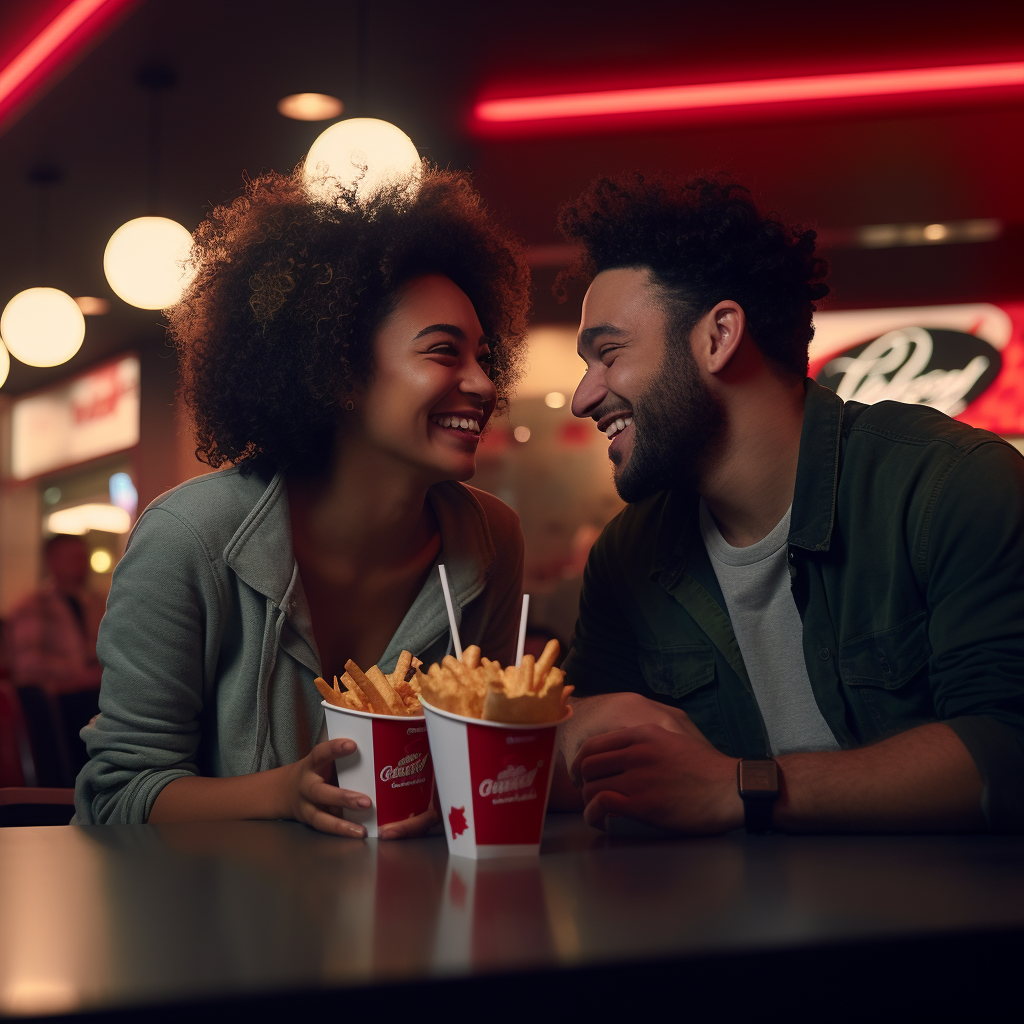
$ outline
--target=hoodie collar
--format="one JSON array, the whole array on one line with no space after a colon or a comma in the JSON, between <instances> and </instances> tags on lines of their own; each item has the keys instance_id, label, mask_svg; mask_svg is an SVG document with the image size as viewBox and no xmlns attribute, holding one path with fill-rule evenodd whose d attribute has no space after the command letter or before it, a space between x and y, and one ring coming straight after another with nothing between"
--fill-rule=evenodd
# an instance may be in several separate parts
<instances>
[{"instance_id":1,"label":"hoodie collar","mask_svg":"<svg viewBox=\"0 0 1024 1024\"><path fill-rule=\"evenodd\" d=\"M310 615L293 554L287 490L283 474L276 473L223 551L226 564L240 579L284 611L292 627L316 655ZM442 547L437 561L445 563L454 602L457 621L461 623L462 608L481 595L496 553L484 510L470 488L453 481L438 483L428 491L428 499L439 525ZM382 669L396 660L402 649L422 651L449 628L438 572L432 571L380 661Z\"/></svg>"}]
</instances>

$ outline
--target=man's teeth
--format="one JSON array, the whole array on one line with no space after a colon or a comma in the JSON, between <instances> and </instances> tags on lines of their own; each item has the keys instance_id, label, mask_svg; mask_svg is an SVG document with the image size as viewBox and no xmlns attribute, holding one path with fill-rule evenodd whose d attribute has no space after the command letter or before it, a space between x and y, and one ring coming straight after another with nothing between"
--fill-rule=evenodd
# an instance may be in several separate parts
<instances>
[{"instance_id":1,"label":"man's teeth","mask_svg":"<svg viewBox=\"0 0 1024 1024\"><path fill-rule=\"evenodd\" d=\"M480 433L480 427L479 422L475 419L462 418L451 416L436 416L432 418L434 422L441 426L469 431L473 433Z\"/></svg>"},{"instance_id":2,"label":"man's teeth","mask_svg":"<svg viewBox=\"0 0 1024 1024\"><path fill-rule=\"evenodd\" d=\"M633 423L633 417L623 417L618 418L606 428L606 437L610 440L616 436L620 432Z\"/></svg>"}]
</instances>

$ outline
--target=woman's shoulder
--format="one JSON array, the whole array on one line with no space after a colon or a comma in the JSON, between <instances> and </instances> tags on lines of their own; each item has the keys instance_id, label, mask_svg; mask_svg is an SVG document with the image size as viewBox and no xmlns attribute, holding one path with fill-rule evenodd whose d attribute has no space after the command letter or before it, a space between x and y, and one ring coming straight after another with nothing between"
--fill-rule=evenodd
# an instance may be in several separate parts
<instances>
[{"instance_id":1,"label":"woman's shoulder","mask_svg":"<svg viewBox=\"0 0 1024 1024\"><path fill-rule=\"evenodd\" d=\"M188 480L160 495L149 504L139 519L138 528L147 517L150 521L161 518L153 513L163 512L176 520L189 531L219 549L226 545L258 507L273 502L275 490L284 491L283 481L276 477L269 482L255 473L244 475L236 468L228 468Z\"/></svg>"},{"instance_id":2,"label":"woman's shoulder","mask_svg":"<svg viewBox=\"0 0 1024 1024\"><path fill-rule=\"evenodd\" d=\"M466 521L467 525L474 521L483 526L495 547L514 541L521 543L522 536L519 517L511 507L489 492L455 481L448 481L435 487L436 498L450 514Z\"/></svg>"}]
</instances>

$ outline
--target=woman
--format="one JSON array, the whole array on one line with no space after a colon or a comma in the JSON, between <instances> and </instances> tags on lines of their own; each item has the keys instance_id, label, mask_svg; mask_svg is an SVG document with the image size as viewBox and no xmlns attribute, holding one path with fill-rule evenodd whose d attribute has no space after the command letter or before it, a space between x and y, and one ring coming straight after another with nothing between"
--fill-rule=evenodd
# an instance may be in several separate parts
<instances>
[{"instance_id":1,"label":"woman","mask_svg":"<svg viewBox=\"0 0 1024 1024\"><path fill-rule=\"evenodd\" d=\"M184 396L196 419L197 454L213 467L232 467L188 482L158 498L139 519L114 579L97 649L104 669L99 716L83 733L91 759L77 780L78 821L124 823L288 817L337 835L363 836L363 826L341 819L342 809L369 807L370 799L333 785L333 761L355 749L351 740L316 742L324 721L314 677L340 675L347 658L391 672L403 648L429 663L446 655L450 633L436 565L446 563L462 637L503 661L514 655L523 570L522 539L516 515L497 499L461 484L473 475L480 434L515 378L526 324L529 281L520 246L489 219L464 175L427 169L413 193L394 188L362 201L341 192L333 204L309 197L299 176L267 175L251 183L243 197L214 211L195 233L196 279L182 302L167 314L181 360ZM430 824L428 816L386 827L382 839L418 833Z\"/></svg>"}]
</instances>

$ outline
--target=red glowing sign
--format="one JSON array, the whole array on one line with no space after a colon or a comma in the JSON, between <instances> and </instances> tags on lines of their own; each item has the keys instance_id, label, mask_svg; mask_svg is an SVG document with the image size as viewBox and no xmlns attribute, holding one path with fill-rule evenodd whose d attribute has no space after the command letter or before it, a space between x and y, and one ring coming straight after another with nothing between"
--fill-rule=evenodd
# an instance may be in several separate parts
<instances>
[{"instance_id":1,"label":"red glowing sign","mask_svg":"<svg viewBox=\"0 0 1024 1024\"><path fill-rule=\"evenodd\" d=\"M870 403L887 400L929 405L968 424L1006 436L1024 436L1024 303L977 304L823 313L815 317L816 334L810 353L810 376L836 391L843 399Z\"/></svg>"},{"instance_id":2,"label":"red glowing sign","mask_svg":"<svg viewBox=\"0 0 1024 1024\"><path fill-rule=\"evenodd\" d=\"M979 90L1024 88L1024 62L1011 62L829 74L754 80L615 89L484 99L473 108L476 127L484 131L505 126L536 126L544 122L617 118L633 115L743 107L778 107L807 101L822 102L861 98L906 96Z\"/></svg>"}]
</instances>

